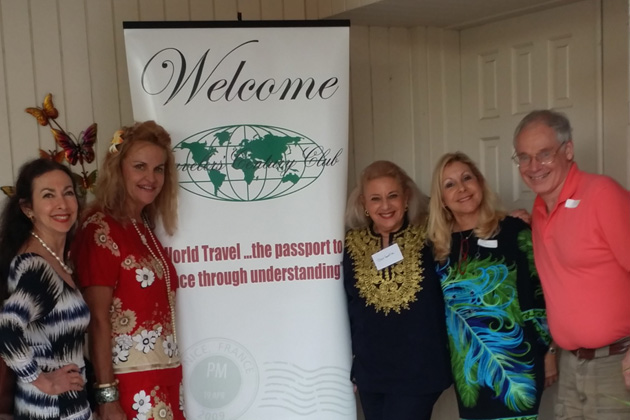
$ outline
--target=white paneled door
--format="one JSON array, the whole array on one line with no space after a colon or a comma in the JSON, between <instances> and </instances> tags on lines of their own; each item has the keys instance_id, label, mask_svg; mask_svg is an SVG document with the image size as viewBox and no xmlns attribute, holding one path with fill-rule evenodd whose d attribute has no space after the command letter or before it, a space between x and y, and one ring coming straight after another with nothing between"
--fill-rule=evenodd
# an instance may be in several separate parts
<instances>
[{"instance_id":1,"label":"white paneled door","mask_svg":"<svg viewBox=\"0 0 630 420\"><path fill-rule=\"evenodd\" d=\"M576 159L581 169L596 172L601 168L601 111L600 54L597 46L600 40L600 1L584 0L573 4L461 31L462 101L462 149L477 162L493 189L499 193L506 208L531 208L534 196L521 181L516 166L509 160L513 152L512 139L514 129L523 116L533 109L550 108L566 113L572 122L576 149Z\"/></svg>"}]
</instances>

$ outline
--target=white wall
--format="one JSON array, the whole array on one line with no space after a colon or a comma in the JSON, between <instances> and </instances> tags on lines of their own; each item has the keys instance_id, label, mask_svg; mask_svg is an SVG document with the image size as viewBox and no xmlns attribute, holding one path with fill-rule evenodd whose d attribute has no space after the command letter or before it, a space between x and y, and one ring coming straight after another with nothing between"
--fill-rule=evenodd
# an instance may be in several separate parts
<instances>
[{"instance_id":1,"label":"white wall","mask_svg":"<svg viewBox=\"0 0 630 420\"><path fill-rule=\"evenodd\" d=\"M94 121L100 125L96 161L89 169L94 168L107 148L112 134L119 126L133 123L128 86L122 26L124 20L234 20L239 10L244 20L269 19L316 19L332 15L376 0L0 0L0 185L12 184L19 165L28 159L36 157L38 148L52 149L55 143L48 129L38 126L33 118L24 112L24 108L40 104L46 93L52 92L61 116L59 120L65 128L77 134ZM443 152L461 149L463 145L461 81L460 68L460 32L426 27L405 28L367 27L351 27L351 119L350 186L354 185L357 176L366 165L377 159L393 159L410 173L424 191L428 191L433 164ZM628 0L604 0L602 14L601 111L599 115L603 139L601 171L613 176L626 186L630 185L628 129ZM457 419L454 396L449 392L436 407L434 419ZM551 408L547 403L542 419L551 419Z\"/></svg>"},{"instance_id":2,"label":"white wall","mask_svg":"<svg viewBox=\"0 0 630 420\"><path fill-rule=\"evenodd\" d=\"M239 11L243 20L292 20L317 19L370 3L376 0L94 0L0 0L0 185L12 184L19 167L24 161L37 156L37 148L53 149L54 142L49 130L38 126L33 118L24 112L25 108L39 105L48 91L53 93L55 103L61 114L59 121L63 127L77 135L93 122L97 122L99 131L96 163L100 160L115 129L133 122L128 85L122 26L122 21L177 20L236 20Z\"/></svg>"}]
</instances>

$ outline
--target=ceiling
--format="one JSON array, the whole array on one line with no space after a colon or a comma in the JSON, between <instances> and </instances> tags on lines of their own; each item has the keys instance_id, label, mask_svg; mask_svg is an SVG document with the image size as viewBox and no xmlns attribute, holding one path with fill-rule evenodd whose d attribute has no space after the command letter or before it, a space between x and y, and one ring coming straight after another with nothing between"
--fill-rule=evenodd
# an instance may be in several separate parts
<instances>
[{"instance_id":1,"label":"ceiling","mask_svg":"<svg viewBox=\"0 0 630 420\"><path fill-rule=\"evenodd\" d=\"M452 29L460 29L514 16L570 3L579 0L381 0L374 3L332 16L332 18L349 19L353 25L388 26L427 26Z\"/></svg>"}]
</instances>

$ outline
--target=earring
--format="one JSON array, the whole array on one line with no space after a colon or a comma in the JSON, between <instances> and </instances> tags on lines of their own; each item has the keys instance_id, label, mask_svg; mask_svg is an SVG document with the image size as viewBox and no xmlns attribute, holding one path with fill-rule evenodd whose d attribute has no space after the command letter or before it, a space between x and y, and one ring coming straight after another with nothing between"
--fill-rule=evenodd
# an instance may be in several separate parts
<instances>
[{"instance_id":1,"label":"earring","mask_svg":"<svg viewBox=\"0 0 630 420\"><path fill-rule=\"evenodd\" d=\"M366 208L364 212L366 217L369 217L369 213Z\"/></svg>"}]
</instances>

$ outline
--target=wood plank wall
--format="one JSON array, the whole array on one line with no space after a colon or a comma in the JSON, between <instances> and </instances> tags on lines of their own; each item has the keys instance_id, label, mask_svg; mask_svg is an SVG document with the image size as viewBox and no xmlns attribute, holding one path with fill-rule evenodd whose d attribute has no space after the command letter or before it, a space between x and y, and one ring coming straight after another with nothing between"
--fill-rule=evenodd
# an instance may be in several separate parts
<instances>
[{"instance_id":1,"label":"wood plank wall","mask_svg":"<svg viewBox=\"0 0 630 420\"><path fill-rule=\"evenodd\" d=\"M38 126L33 118L24 112L24 108L40 104L46 93L52 92L61 116L59 120L65 128L77 134L94 121L99 123L97 158L91 169L97 165L107 148L111 134L119 127L133 123L127 75L122 26L122 21L173 20L234 20L240 11L244 20L319 19L376 1L367 0L0 0L0 185L12 184L19 165L36 156L38 148L53 149L54 142L48 128ZM444 151L461 149L462 139L459 32L426 27L397 28L355 26L351 28L351 53L350 144L349 187L353 187L360 171L375 159L390 159L400 164L415 179L423 191L428 192L433 164ZM604 56L604 87L610 99L604 98L605 133L610 130L612 148L605 148L605 170L629 185L628 156L627 38L624 45L607 44L604 36L604 49L618 51L614 55ZM605 33L627 34L628 10L621 0L613 0L616 8L604 11L604 19L613 22L613 26L604 25ZM453 397L450 391L436 408L434 418L445 419L457 418ZM551 406L546 406L546 418L551 418Z\"/></svg>"},{"instance_id":2,"label":"wood plank wall","mask_svg":"<svg viewBox=\"0 0 630 420\"><path fill-rule=\"evenodd\" d=\"M317 19L370 3L376 0L98 0L0 0L0 141L0 185L11 185L19 167L24 161L37 156L37 148L52 149L55 144L48 128L38 126L33 118L24 112L24 108L39 105L47 92L53 92L55 104L61 113L59 120L63 127L77 135L95 120L99 125L96 162L89 169L96 166L108 145L110 137L118 127L133 123L128 83L122 26L122 21L175 20L235 20L239 11L244 20L290 20Z\"/></svg>"}]
</instances>

